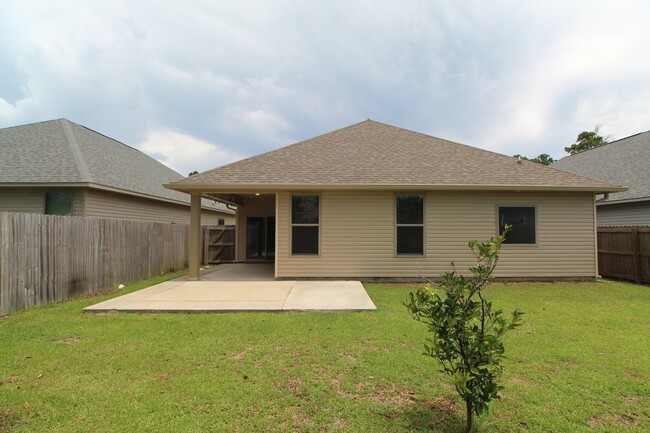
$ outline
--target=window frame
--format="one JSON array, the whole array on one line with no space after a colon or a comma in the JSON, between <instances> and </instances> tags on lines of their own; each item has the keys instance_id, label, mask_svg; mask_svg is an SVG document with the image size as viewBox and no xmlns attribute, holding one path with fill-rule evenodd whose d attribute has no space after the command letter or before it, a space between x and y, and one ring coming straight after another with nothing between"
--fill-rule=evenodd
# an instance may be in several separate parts
<instances>
[{"instance_id":1,"label":"window frame","mask_svg":"<svg viewBox=\"0 0 650 433\"><path fill-rule=\"evenodd\" d=\"M534 231L535 243L509 243L505 242L503 243L504 247L511 248L509 247L522 248L537 247L539 243L538 229L539 227L538 210L536 204L524 203L507 203L503 204L498 204L495 206L496 220L496 234L499 235L501 234L500 220L500 208L532 208L534 216Z\"/></svg>"},{"instance_id":2,"label":"window frame","mask_svg":"<svg viewBox=\"0 0 650 433\"><path fill-rule=\"evenodd\" d=\"M406 193L395 193L393 199L394 237L394 257L426 257L426 194L424 193L410 192ZM408 224L398 223L398 208L397 201L398 197L405 197L413 196L422 197L422 223L416 224ZM422 253L398 253L398 227L422 227Z\"/></svg>"},{"instance_id":3,"label":"window frame","mask_svg":"<svg viewBox=\"0 0 650 433\"><path fill-rule=\"evenodd\" d=\"M320 194L316 193L291 193L290 196L289 218L290 226L290 256L321 256L321 232L320 228L322 219L322 199ZM293 196L313 196L318 198L318 223L293 223ZM298 253L294 253L293 249L294 249L293 241L294 235L294 227L317 227L317 245L316 252Z\"/></svg>"},{"instance_id":4,"label":"window frame","mask_svg":"<svg viewBox=\"0 0 650 433\"><path fill-rule=\"evenodd\" d=\"M43 215L66 216L74 216L75 198L75 191L44 191L43 196ZM70 213L63 215L59 214L47 213L48 207L48 195L54 195L56 194L66 194L70 196Z\"/></svg>"}]
</instances>

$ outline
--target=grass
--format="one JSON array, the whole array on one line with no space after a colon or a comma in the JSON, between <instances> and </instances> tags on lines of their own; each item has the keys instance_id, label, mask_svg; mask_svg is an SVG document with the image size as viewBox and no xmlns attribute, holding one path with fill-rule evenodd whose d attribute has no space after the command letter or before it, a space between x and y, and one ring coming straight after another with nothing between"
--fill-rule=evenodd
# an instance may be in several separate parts
<instances>
[{"instance_id":1,"label":"grass","mask_svg":"<svg viewBox=\"0 0 650 433\"><path fill-rule=\"evenodd\" d=\"M0 432L78 432L123 431L196 432L215 431L384 432L417 431L456 432L464 427L464 408L432 360L421 355L426 328L410 318L401 302L415 286L370 284L366 286L379 311L358 313L133 314L95 315L82 312L82 308L126 291L96 298L83 298L16 313L0 319ZM508 311L519 305L525 312L524 326L506 336L507 363L502 382L506 387L490 414L478 419L479 432L575 432L650 431L650 288L615 282L588 283L496 284L487 291L496 305ZM127 292L165 280L165 276L128 287Z\"/></svg>"}]
</instances>

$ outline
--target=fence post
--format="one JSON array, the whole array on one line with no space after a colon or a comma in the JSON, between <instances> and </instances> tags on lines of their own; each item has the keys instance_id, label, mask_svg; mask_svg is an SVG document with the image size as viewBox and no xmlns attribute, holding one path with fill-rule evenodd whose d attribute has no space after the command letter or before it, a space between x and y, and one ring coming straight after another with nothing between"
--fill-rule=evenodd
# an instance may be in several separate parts
<instances>
[{"instance_id":1,"label":"fence post","mask_svg":"<svg viewBox=\"0 0 650 433\"><path fill-rule=\"evenodd\" d=\"M633 264L634 280L636 284L641 284L641 270L639 242L639 231L635 228L631 228L631 235L633 260Z\"/></svg>"}]
</instances>

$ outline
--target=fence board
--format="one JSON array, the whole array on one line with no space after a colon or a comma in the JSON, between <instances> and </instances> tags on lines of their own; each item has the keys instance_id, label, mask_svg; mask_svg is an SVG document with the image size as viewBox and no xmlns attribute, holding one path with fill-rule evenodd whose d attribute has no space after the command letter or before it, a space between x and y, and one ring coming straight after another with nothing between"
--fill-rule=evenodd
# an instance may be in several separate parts
<instances>
[{"instance_id":1,"label":"fence board","mask_svg":"<svg viewBox=\"0 0 650 433\"><path fill-rule=\"evenodd\" d=\"M620 227L614 228L598 227L598 248L599 274L603 276L630 280L639 283L650 283L650 228L644 227Z\"/></svg>"},{"instance_id":2,"label":"fence board","mask_svg":"<svg viewBox=\"0 0 650 433\"><path fill-rule=\"evenodd\" d=\"M235 226L205 226L202 231L203 247L203 264L209 264L226 263L235 261Z\"/></svg>"},{"instance_id":3,"label":"fence board","mask_svg":"<svg viewBox=\"0 0 650 433\"><path fill-rule=\"evenodd\" d=\"M98 218L69 217L22 213L0 212L0 316L25 308L63 300L83 294L93 293L122 283L126 284L167 272L185 268L188 261L188 248L189 226L185 224L170 224Z\"/></svg>"}]
</instances>

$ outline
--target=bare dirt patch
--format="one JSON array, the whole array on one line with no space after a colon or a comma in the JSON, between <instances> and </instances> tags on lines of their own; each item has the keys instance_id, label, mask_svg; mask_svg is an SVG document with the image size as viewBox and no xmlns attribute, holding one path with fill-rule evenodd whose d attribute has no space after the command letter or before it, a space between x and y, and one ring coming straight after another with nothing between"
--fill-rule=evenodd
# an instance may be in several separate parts
<instances>
[{"instance_id":1,"label":"bare dirt patch","mask_svg":"<svg viewBox=\"0 0 650 433\"><path fill-rule=\"evenodd\" d=\"M9 377L4 379L0 379L0 386L7 384L19 383L25 380L25 377L21 376L11 376Z\"/></svg>"},{"instance_id":2,"label":"bare dirt patch","mask_svg":"<svg viewBox=\"0 0 650 433\"><path fill-rule=\"evenodd\" d=\"M240 352L238 352L227 354L224 355L224 359L238 361L240 361L246 357L252 350L251 348L246 348L246 349Z\"/></svg>"},{"instance_id":3,"label":"bare dirt patch","mask_svg":"<svg viewBox=\"0 0 650 433\"><path fill-rule=\"evenodd\" d=\"M520 375L514 374L506 381L510 384L525 387L530 387L534 386L533 382Z\"/></svg>"},{"instance_id":4,"label":"bare dirt patch","mask_svg":"<svg viewBox=\"0 0 650 433\"><path fill-rule=\"evenodd\" d=\"M19 421L19 417L17 413L9 407L5 409L0 409L0 432L9 432L17 425Z\"/></svg>"},{"instance_id":5,"label":"bare dirt patch","mask_svg":"<svg viewBox=\"0 0 650 433\"><path fill-rule=\"evenodd\" d=\"M341 388L339 379L332 379L331 384L336 390L336 394L340 397L355 399L361 399L384 405L388 405L400 409L413 406L417 404L417 396L415 392L398 386L394 383L390 383L384 386L361 382L354 384L354 388L356 392L350 392Z\"/></svg>"},{"instance_id":6,"label":"bare dirt patch","mask_svg":"<svg viewBox=\"0 0 650 433\"><path fill-rule=\"evenodd\" d=\"M305 382L300 377L294 376L284 382L274 384L275 388L280 390L287 391L299 398L305 398L309 396L309 392L303 389Z\"/></svg>"},{"instance_id":7,"label":"bare dirt patch","mask_svg":"<svg viewBox=\"0 0 650 433\"><path fill-rule=\"evenodd\" d=\"M56 344L72 345L80 341L80 337L78 336L70 336L52 341Z\"/></svg>"},{"instance_id":8,"label":"bare dirt patch","mask_svg":"<svg viewBox=\"0 0 650 433\"><path fill-rule=\"evenodd\" d=\"M631 414L614 414L606 413L596 417L591 417L588 421L587 419L587 424L593 429L599 427L599 426L616 428L622 426L634 426L638 424L638 415L633 413Z\"/></svg>"},{"instance_id":9,"label":"bare dirt patch","mask_svg":"<svg viewBox=\"0 0 650 433\"><path fill-rule=\"evenodd\" d=\"M276 431L303 431L305 426L313 426L314 422L312 418L304 414L302 408L298 406L288 406L285 412L291 419L287 419L283 416L276 416L270 417L268 418L276 422L281 421L277 424L278 430Z\"/></svg>"},{"instance_id":10,"label":"bare dirt patch","mask_svg":"<svg viewBox=\"0 0 650 433\"><path fill-rule=\"evenodd\" d=\"M628 405L630 405L636 402L638 399L637 397L621 395L619 397L621 401Z\"/></svg>"}]
</instances>

